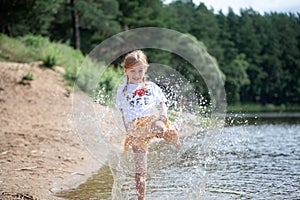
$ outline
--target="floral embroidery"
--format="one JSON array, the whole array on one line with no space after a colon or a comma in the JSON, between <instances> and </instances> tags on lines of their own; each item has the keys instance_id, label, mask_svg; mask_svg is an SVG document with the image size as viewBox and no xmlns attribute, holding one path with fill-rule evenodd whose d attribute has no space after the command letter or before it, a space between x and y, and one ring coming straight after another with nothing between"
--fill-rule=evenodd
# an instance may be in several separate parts
<instances>
[{"instance_id":1,"label":"floral embroidery","mask_svg":"<svg viewBox=\"0 0 300 200\"><path fill-rule=\"evenodd\" d=\"M140 97L144 96L146 93L147 92L145 88L141 88L134 91L134 96L138 96L137 95Z\"/></svg>"}]
</instances>

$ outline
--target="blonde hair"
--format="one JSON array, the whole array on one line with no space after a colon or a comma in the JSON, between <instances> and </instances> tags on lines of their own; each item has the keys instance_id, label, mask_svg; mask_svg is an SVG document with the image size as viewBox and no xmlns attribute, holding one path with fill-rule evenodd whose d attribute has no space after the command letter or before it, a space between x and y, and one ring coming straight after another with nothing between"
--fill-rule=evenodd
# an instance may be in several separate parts
<instances>
[{"instance_id":1,"label":"blonde hair","mask_svg":"<svg viewBox=\"0 0 300 200\"><path fill-rule=\"evenodd\" d=\"M139 50L135 50L125 56L124 60L122 64L124 71L125 72L126 72L134 67L138 64L142 65L147 69L149 65L147 60L147 56L145 55L143 51Z\"/></svg>"},{"instance_id":2,"label":"blonde hair","mask_svg":"<svg viewBox=\"0 0 300 200\"><path fill-rule=\"evenodd\" d=\"M149 66L147 59L147 57L144 53L143 51L139 50L135 50L126 55L122 64L124 72L126 73L129 70L133 68L139 64L143 66L147 71L147 69ZM129 80L127 75L127 81L125 86L123 90L123 94L125 95L127 90L127 85L129 84ZM144 84L144 88L148 87L147 86L145 80L145 76L143 79Z\"/></svg>"}]
</instances>

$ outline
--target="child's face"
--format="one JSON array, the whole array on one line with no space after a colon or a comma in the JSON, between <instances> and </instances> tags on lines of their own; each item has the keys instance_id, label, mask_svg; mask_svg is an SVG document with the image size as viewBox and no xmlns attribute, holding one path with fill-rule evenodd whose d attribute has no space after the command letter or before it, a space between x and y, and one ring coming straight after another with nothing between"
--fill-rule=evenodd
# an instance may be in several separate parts
<instances>
[{"instance_id":1,"label":"child's face","mask_svg":"<svg viewBox=\"0 0 300 200\"><path fill-rule=\"evenodd\" d=\"M129 81L129 82L133 84L137 84L143 82L143 79L145 75L146 71L146 70L145 66L141 65L138 65L134 67L126 72L127 77L128 75Z\"/></svg>"}]
</instances>

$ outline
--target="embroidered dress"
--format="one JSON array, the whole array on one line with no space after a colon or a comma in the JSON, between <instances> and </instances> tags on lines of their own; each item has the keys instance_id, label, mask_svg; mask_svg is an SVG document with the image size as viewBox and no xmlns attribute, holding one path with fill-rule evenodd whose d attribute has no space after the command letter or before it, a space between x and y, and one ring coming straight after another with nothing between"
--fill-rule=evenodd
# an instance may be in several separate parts
<instances>
[{"instance_id":1,"label":"embroidered dress","mask_svg":"<svg viewBox=\"0 0 300 200\"><path fill-rule=\"evenodd\" d=\"M146 116L156 115L158 111L156 107L162 102L166 102L167 100L161 89L155 83L151 82L145 82L147 83L133 84L127 84L127 90L124 92L125 84L119 86L117 93L116 102L116 107L122 110L124 115L125 123L127 124L132 120Z\"/></svg>"},{"instance_id":2,"label":"embroidered dress","mask_svg":"<svg viewBox=\"0 0 300 200\"><path fill-rule=\"evenodd\" d=\"M127 90L124 91L125 85L121 85L118 89L116 102L117 108L123 111L124 119L127 126L127 136L124 143L124 151L126 152L131 145L137 146L147 151L148 145L153 138L162 138L169 142L172 142L175 146L179 147L179 143L177 130L170 128L170 123L168 120L164 125L168 130L159 135L152 131L152 126L154 122L158 120L156 116L157 111L156 106L163 102L166 102L167 100L162 91L156 84L151 82L136 84L127 84Z\"/></svg>"}]
</instances>

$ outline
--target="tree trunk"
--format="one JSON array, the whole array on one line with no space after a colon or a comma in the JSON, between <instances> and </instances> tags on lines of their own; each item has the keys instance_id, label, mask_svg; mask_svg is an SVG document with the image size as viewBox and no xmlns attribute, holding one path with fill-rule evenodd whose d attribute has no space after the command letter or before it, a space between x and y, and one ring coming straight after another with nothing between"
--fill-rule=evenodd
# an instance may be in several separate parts
<instances>
[{"instance_id":1,"label":"tree trunk","mask_svg":"<svg viewBox=\"0 0 300 200\"><path fill-rule=\"evenodd\" d=\"M1 27L0 32L4 34L6 34L6 35L11 37L12 35L11 36L10 26L6 24L7 25L1 25Z\"/></svg>"},{"instance_id":2,"label":"tree trunk","mask_svg":"<svg viewBox=\"0 0 300 200\"><path fill-rule=\"evenodd\" d=\"M72 19L73 38L73 45L75 49L80 49L80 38L79 21L79 15L77 11L76 4L76 0L70 0L71 11Z\"/></svg>"}]
</instances>

